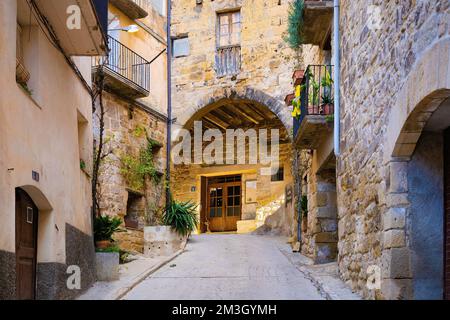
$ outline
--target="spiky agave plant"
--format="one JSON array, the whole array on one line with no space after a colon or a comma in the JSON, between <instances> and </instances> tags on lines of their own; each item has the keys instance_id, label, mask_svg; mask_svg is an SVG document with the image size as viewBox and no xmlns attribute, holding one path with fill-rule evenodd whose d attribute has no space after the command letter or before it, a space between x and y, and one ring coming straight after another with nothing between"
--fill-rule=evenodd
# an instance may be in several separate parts
<instances>
[{"instance_id":1,"label":"spiky agave plant","mask_svg":"<svg viewBox=\"0 0 450 320\"><path fill-rule=\"evenodd\" d=\"M189 236L196 228L199 222L197 215L197 211L198 205L190 201L184 202L179 202L172 200L166 208L163 215L163 222L164 224L172 227L179 234L183 236Z\"/></svg>"}]
</instances>

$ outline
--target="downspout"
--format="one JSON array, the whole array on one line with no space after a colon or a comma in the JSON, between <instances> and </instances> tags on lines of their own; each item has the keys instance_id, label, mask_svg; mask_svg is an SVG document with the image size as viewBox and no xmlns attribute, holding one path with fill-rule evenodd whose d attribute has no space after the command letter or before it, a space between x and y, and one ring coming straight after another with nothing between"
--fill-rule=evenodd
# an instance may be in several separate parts
<instances>
[{"instance_id":1,"label":"downspout","mask_svg":"<svg viewBox=\"0 0 450 320\"><path fill-rule=\"evenodd\" d=\"M339 28L340 10L339 0L334 0L334 9L333 30L334 34L333 38L334 42L333 46L334 52L334 65L335 71L334 80L335 84L334 99L335 114L334 125L334 149L336 157L340 156L340 32Z\"/></svg>"},{"instance_id":2,"label":"downspout","mask_svg":"<svg viewBox=\"0 0 450 320\"><path fill-rule=\"evenodd\" d=\"M170 185L171 175L171 158L172 122L172 81L171 76L172 72L171 68L172 64L172 52L171 29L171 0L167 0L167 53L167 117L167 143L166 147L167 151L166 158L166 201L167 207L170 203L171 197Z\"/></svg>"}]
</instances>

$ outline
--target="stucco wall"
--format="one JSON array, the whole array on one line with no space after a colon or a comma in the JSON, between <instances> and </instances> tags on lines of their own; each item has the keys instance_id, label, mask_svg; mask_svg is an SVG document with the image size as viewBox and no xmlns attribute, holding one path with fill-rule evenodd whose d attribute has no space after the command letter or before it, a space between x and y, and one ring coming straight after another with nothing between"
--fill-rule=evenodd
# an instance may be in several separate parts
<instances>
[{"instance_id":1,"label":"stucco wall","mask_svg":"<svg viewBox=\"0 0 450 320\"><path fill-rule=\"evenodd\" d=\"M0 250L15 253L15 188L22 187L30 194L40 211L38 238L38 263L66 263L66 225L70 225L88 237L92 234L90 208L91 204L89 178L80 168L80 160L78 134L78 120L80 115L85 119L89 133L80 141L84 145L92 146L91 113L91 100L88 92L61 55L48 41L38 27L34 27L33 34L26 44L33 46L25 57L25 63L31 74L30 84L31 96L16 83L16 30L17 12L15 0L0 1L0 18L2 25L0 32L0 89L0 173ZM74 59L85 79L90 82L91 59L87 57ZM40 176L39 182L32 180L32 171L38 172ZM92 158L90 146L86 152L87 158Z\"/></svg>"}]
</instances>

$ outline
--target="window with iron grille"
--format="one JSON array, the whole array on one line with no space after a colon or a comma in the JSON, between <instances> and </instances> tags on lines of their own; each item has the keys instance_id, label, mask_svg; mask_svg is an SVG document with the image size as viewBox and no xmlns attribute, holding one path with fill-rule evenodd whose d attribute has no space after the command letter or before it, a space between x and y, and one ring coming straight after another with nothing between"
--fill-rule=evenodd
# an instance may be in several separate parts
<instances>
[{"instance_id":1,"label":"window with iron grille","mask_svg":"<svg viewBox=\"0 0 450 320\"><path fill-rule=\"evenodd\" d=\"M240 11L233 11L231 12L219 13L217 21L217 42L216 65L216 72L218 76L235 75L240 72L241 64L241 16Z\"/></svg>"}]
</instances>

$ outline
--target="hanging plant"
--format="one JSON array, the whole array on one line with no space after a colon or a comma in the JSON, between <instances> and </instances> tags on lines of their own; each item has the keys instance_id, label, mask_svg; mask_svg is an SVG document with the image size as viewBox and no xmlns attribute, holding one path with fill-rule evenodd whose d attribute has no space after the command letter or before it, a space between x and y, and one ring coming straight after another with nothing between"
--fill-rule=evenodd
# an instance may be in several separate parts
<instances>
[{"instance_id":1,"label":"hanging plant","mask_svg":"<svg viewBox=\"0 0 450 320\"><path fill-rule=\"evenodd\" d=\"M288 26L287 35L284 39L285 41L292 49L297 50L302 44L302 34L303 22L304 0L294 0L290 5L288 19Z\"/></svg>"}]
</instances>

